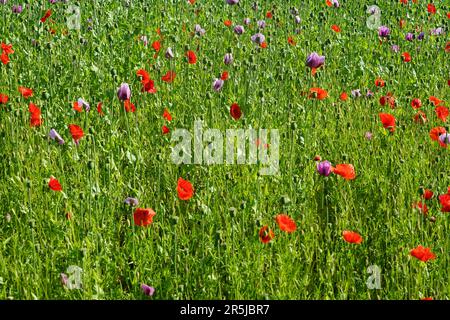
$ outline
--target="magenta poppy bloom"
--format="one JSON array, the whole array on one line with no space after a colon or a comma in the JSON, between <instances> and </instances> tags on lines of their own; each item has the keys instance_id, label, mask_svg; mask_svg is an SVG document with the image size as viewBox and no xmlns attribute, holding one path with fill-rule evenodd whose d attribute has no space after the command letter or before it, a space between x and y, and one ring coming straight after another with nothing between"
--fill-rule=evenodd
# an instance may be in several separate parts
<instances>
[{"instance_id":1,"label":"magenta poppy bloom","mask_svg":"<svg viewBox=\"0 0 450 320\"><path fill-rule=\"evenodd\" d=\"M317 164L317 170L320 175L325 176L329 176L331 172L331 163L328 161L323 161L318 163Z\"/></svg>"},{"instance_id":2,"label":"magenta poppy bloom","mask_svg":"<svg viewBox=\"0 0 450 320\"><path fill-rule=\"evenodd\" d=\"M156 290L152 287L145 284L142 284L141 287L142 292L146 295L149 296L153 296L153 295L155 291Z\"/></svg>"},{"instance_id":3,"label":"magenta poppy bloom","mask_svg":"<svg viewBox=\"0 0 450 320\"><path fill-rule=\"evenodd\" d=\"M239 0L226 0L226 2L230 5L234 5L239 3Z\"/></svg>"},{"instance_id":4,"label":"magenta poppy bloom","mask_svg":"<svg viewBox=\"0 0 450 320\"><path fill-rule=\"evenodd\" d=\"M370 132L368 130L365 134L365 138L368 140L371 140L373 136L374 135Z\"/></svg>"},{"instance_id":5,"label":"magenta poppy bloom","mask_svg":"<svg viewBox=\"0 0 450 320\"><path fill-rule=\"evenodd\" d=\"M266 26L266 22L264 20L261 20L257 21L257 24L260 29L264 29Z\"/></svg>"},{"instance_id":6,"label":"magenta poppy bloom","mask_svg":"<svg viewBox=\"0 0 450 320\"><path fill-rule=\"evenodd\" d=\"M132 206L137 206L139 203L138 199L130 197L127 197L124 201L124 203L129 205Z\"/></svg>"},{"instance_id":7,"label":"magenta poppy bloom","mask_svg":"<svg viewBox=\"0 0 450 320\"><path fill-rule=\"evenodd\" d=\"M251 20L250 18L249 18L245 18L243 21L244 24L248 26L249 24L250 26Z\"/></svg>"},{"instance_id":8,"label":"magenta poppy bloom","mask_svg":"<svg viewBox=\"0 0 450 320\"><path fill-rule=\"evenodd\" d=\"M203 36L206 32L206 30L202 28L199 24L196 24L195 27L195 33L200 36Z\"/></svg>"},{"instance_id":9,"label":"magenta poppy bloom","mask_svg":"<svg viewBox=\"0 0 450 320\"><path fill-rule=\"evenodd\" d=\"M444 133L439 136L439 140L442 144L447 145L449 145L450 143L450 134L448 133Z\"/></svg>"},{"instance_id":10,"label":"magenta poppy bloom","mask_svg":"<svg viewBox=\"0 0 450 320\"><path fill-rule=\"evenodd\" d=\"M261 33L256 33L258 34L254 34L251 38L251 41L260 45L265 41L265 36Z\"/></svg>"},{"instance_id":11,"label":"magenta poppy bloom","mask_svg":"<svg viewBox=\"0 0 450 320\"><path fill-rule=\"evenodd\" d=\"M168 59L173 59L174 57L173 51L172 51L171 47L168 47L165 53L165 57Z\"/></svg>"},{"instance_id":12,"label":"magenta poppy bloom","mask_svg":"<svg viewBox=\"0 0 450 320\"><path fill-rule=\"evenodd\" d=\"M117 95L119 99L120 100L122 101L129 100L131 96L131 91L129 85L126 83L122 83L118 90Z\"/></svg>"},{"instance_id":13,"label":"magenta poppy bloom","mask_svg":"<svg viewBox=\"0 0 450 320\"><path fill-rule=\"evenodd\" d=\"M405 40L410 41L411 41L415 38L414 34L410 33L407 33L405 37Z\"/></svg>"},{"instance_id":14,"label":"magenta poppy bloom","mask_svg":"<svg viewBox=\"0 0 450 320\"><path fill-rule=\"evenodd\" d=\"M296 24L300 24L301 23L301 19L300 16L296 15L294 18Z\"/></svg>"},{"instance_id":15,"label":"magenta poppy bloom","mask_svg":"<svg viewBox=\"0 0 450 320\"><path fill-rule=\"evenodd\" d=\"M388 27L384 26L380 26L378 30L378 33L380 37L388 37L390 33L390 29Z\"/></svg>"},{"instance_id":16,"label":"magenta poppy bloom","mask_svg":"<svg viewBox=\"0 0 450 320\"><path fill-rule=\"evenodd\" d=\"M224 81L221 79L216 79L218 78L214 79L213 84L213 89L217 92L221 91L222 88L224 84Z\"/></svg>"},{"instance_id":17,"label":"magenta poppy bloom","mask_svg":"<svg viewBox=\"0 0 450 320\"><path fill-rule=\"evenodd\" d=\"M89 103L87 103L84 99L80 98L79 98L77 102L79 107L80 107L84 106L87 113L88 112L90 111L90 107Z\"/></svg>"},{"instance_id":18,"label":"magenta poppy bloom","mask_svg":"<svg viewBox=\"0 0 450 320\"><path fill-rule=\"evenodd\" d=\"M325 60L325 56L319 56L316 52L312 52L307 58L306 62L306 66L310 67L311 68L316 68L316 69L323 65Z\"/></svg>"},{"instance_id":19,"label":"magenta poppy bloom","mask_svg":"<svg viewBox=\"0 0 450 320\"><path fill-rule=\"evenodd\" d=\"M238 25L234 27L234 32L239 35L242 35L243 34L245 30L243 26L239 25Z\"/></svg>"},{"instance_id":20,"label":"magenta poppy bloom","mask_svg":"<svg viewBox=\"0 0 450 320\"><path fill-rule=\"evenodd\" d=\"M391 50L396 53L398 53L400 51L400 47L399 46L394 44L394 45L391 46Z\"/></svg>"},{"instance_id":21,"label":"magenta poppy bloom","mask_svg":"<svg viewBox=\"0 0 450 320\"><path fill-rule=\"evenodd\" d=\"M53 140L55 140L61 145L65 143L65 141L63 139L58 133L55 129L51 129L49 133L49 137Z\"/></svg>"},{"instance_id":22,"label":"magenta poppy bloom","mask_svg":"<svg viewBox=\"0 0 450 320\"><path fill-rule=\"evenodd\" d=\"M225 54L224 58L224 62L226 65L230 65L233 61L233 57L231 53L226 53L228 54Z\"/></svg>"},{"instance_id":23,"label":"magenta poppy bloom","mask_svg":"<svg viewBox=\"0 0 450 320\"><path fill-rule=\"evenodd\" d=\"M13 5L12 8L12 12L18 14L22 13L23 9L22 5Z\"/></svg>"}]
</instances>

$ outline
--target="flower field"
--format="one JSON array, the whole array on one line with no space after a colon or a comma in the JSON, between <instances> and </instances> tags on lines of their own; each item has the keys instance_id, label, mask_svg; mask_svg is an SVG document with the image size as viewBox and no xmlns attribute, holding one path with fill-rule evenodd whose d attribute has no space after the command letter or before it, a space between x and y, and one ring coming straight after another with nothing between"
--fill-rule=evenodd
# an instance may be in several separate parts
<instances>
[{"instance_id":1,"label":"flower field","mask_svg":"<svg viewBox=\"0 0 450 320\"><path fill-rule=\"evenodd\" d=\"M0 299L123 299L127 300L162 299L376 299L450 299L450 139L449 114L450 90L450 1L413 0L371 1L334 0L306 1L189 0L127 1L32 1L0 0L0 287Z\"/></svg>"}]
</instances>

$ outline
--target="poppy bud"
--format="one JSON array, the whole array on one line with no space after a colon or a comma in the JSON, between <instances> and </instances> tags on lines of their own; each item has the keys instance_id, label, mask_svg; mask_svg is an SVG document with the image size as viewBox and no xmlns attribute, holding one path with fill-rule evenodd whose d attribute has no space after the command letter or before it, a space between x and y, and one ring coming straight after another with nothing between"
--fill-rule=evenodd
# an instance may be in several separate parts
<instances>
[{"instance_id":1,"label":"poppy bud","mask_svg":"<svg viewBox=\"0 0 450 320\"><path fill-rule=\"evenodd\" d=\"M316 155L314 158L314 161L321 161L322 159L320 155Z\"/></svg>"},{"instance_id":2,"label":"poppy bud","mask_svg":"<svg viewBox=\"0 0 450 320\"><path fill-rule=\"evenodd\" d=\"M331 172L331 163L328 161L322 161L324 162L319 162L317 165L317 170L319 174L325 176L329 176Z\"/></svg>"}]
</instances>

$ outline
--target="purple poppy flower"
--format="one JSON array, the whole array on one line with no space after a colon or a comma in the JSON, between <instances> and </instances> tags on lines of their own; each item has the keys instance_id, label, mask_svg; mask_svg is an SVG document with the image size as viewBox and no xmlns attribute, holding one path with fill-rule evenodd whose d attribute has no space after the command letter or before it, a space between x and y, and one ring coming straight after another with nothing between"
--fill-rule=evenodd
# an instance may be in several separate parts
<instances>
[{"instance_id":1,"label":"purple poppy flower","mask_svg":"<svg viewBox=\"0 0 450 320\"><path fill-rule=\"evenodd\" d=\"M368 130L365 134L365 138L368 140L371 140L373 136L374 135L370 132Z\"/></svg>"},{"instance_id":2,"label":"purple poppy flower","mask_svg":"<svg viewBox=\"0 0 450 320\"><path fill-rule=\"evenodd\" d=\"M368 90L366 94L367 99L368 98L372 98L374 95L374 93L370 90Z\"/></svg>"},{"instance_id":3,"label":"purple poppy flower","mask_svg":"<svg viewBox=\"0 0 450 320\"><path fill-rule=\"evenodd\" d=\"M65 286L68 284L68 280L69 280L67 275L65 273L61 273L60 276L61 283L64 287Z\"/></svg>"},{"instance_id":4,"label":"purple poppy flower","mask_svg":"<svg viewBox=\"0 0 450 320\"><path fill-rule=\"evenodd\" d=\"M296 15L298 16L295 16L294 20L295 18L295 23L298 24L302 23L301 22L301 20L300 16Z\"/></svg>"},{"instance_id":5,"label":"purple poppy flower","mask_svg":"<svg viewBox=\"0 0 450 320\"><path fill-rule=\"evenodd\" d=\"M239 35L242 35L245 31L244 27L240 25L238 25L234 27L234 32Z\"/></svg>"},{"instance_id":6,"label":"purple poppy flower","mask_svg":"<svg viewBox=\"0 0 450 320\"><path fill-rule=\"evenodd\" d=\"M80 107L84 106L87 113L88 112L90 111L90 106L84 99L80 98L79 98L77 102L79 107Z\"/></svg>"},{"instance_id":7,"label":"purple poppy flower","mask_svg":"<svg viewBox=\"0 0 450 320\"><path fill-rule=\"evenodd\" d=\"M243 22L245 25L249 25L251 21L251 19L249 18L245 18L243 21Z\"/></svg>"},{"instance_id":8,"label":"purple poppy flower","mask_svg":"<svg viewBox=\"0 0 450 320\"><path fill-rule=\"evenodd\" d=\"M392 51L396 53L398 53L400 49L398 45L392 45L391 48Z\"/></svg>"},{"instance_id":9,"label":"purple poppy flower","mask_svg":"<svg viewBox=\"0 0 450 320\"><path fill-rule=\"evenodd\" d=\"M338 1L339 0L332 0L332 3L334 7L338 8L340 5Z\"/></svg>"},{"instance_id":10,"label":"purple poppy flower","mask_svg":"<svg viewBox=\"0 0 450 320\"><path fill-rule=\"evenodd\" d=\"M131 91L129 85L126 83L122 83L118 90L117 94L119 99L120 100L122 101L129 100L131 96Z\"/></svg>"},{"instance_id":11,"label":"purple poppy flower","mask_svg":"<svg viewBox=\"0 0 450 320\"><path fill-rule=\"evenodd\" d=\"M145 284L142 284L141 287L141 289L145 295L149 296L153 296L153 295L155 291L156 290L152 287Z\"/></svg>"},{"instance_id":12,"label":"purple poppy flower","mask_svg":"<svg viewBox=\"0 0 450 320\"><path fill-rule=\"evenodd\" d=\"M251 41L256 43L260 45L265 41L265 37L262 33L258 33L256 34L251 37Z\"/></svg>"},{"instance_id":13,"label":"purple poppy flower","mask_svg":"<svg viewBox=\"0 0 450 320\"><path fill-rule=\"evenodd\" d=\"M325 176L329 176L331 172L331 163L328 161L323 161L318 163L317 164L317 170L320 175Z\"/></svg>"},{"instance_id":14,"label":"purple poppy flower","mask_svg":"<svg viewBox=\"0 0 450 320\"><path fill-rule=\"evenodd\" d=\"M361 96L361 94L360 89L354 89L356 90L352 90L351 93L354 98L357 98Z\"/></svg>"},{"instance_id":15,"label":"purple poppy flower","mask_svg":"<svg viewBox=\"0 0 450 320\"><path fill-rule=\"evenodd\" d=\"M124 203L129 205L132 206L137 206L139 203L138 199L130 197L127 197L124 201Z\"/></svg>"},{"instance_id":16,"label":"purple poppy flower","mask_svg":"<svg viewBox=\"0 0 450 320\"><path fill-rule=\"evenodd\" d=\"M231 53L226 53L228 54L225 54L224 58L224 62L226 65L230 65L233 61L233 57Z\"/></svg>"},{"instance_id":17,"label":"purple poppy flower","mask_svg":"<svg viewBox=\"0 0 450 320\"><path fill-rule=\"evenodd\" d=\"M418 38L416 39L420 40L420 41L424 39L425 34L426 33L422 32L418 35Z\"/></svg>"},{"instance_id":18,"label":"purple poppy flower","mask_svg":"<svg viewBox=\"0 0 450 320\"><path fill-rule=\"evenodd\" d=\"M260 20L258 21L257 22L258 28L263 29L266 27L266 22L264 20Z\"/></svg>"},{"instance_id":19,"label":"purple poppy flower","mask_svg":"<svg viewBox=\"0 0 450 320\"><path fill-rule=\"evenodd\" d=\"M319 56L316 52L312 52L307 58L306 62L306 66L310 67L311 68L318 68L323 65L325 60L325 56Z\"/></svg>"},{"instance_id":20,"label":"purple poppy flower","mask_svg":"<svg viewBox=\"0 0 450 320\"><path fill-rule=\"evenodd\" d=\"M174 55L171 48L172 47L168 47L165 53L165 57L168 59L170 59L174 58Z\"/></svg>"},{"instance_id":21,"label":"purple poppy flower","mask_svg":"<svg viewBox=\"0 0 450 320\"><path fill-rule=\"evenodd\" d=\"M443 28L441 27L437 27L439 28L434 29L433 28L430 32L431 35L439 35L443 34Z\"/></svg>"},{"instance_id":22,"label":"purple poppy flower","mask_svg":"<svg viewBox=\"0 0 450 320\"><path fill-rule=\"evenodd\" d=\"M222 88L224 84L224 81L221 79L216 78L215 80L214 78L213 85L213 89L217 92L219 92Z\"/></svg>"},{"instance_id":23,"label":"purple poppy flower","mask_svg":"<svg viewBox=\"0 0 450 320\"><path fill-rule=\"evenodd\" d=\"M200 35L198 36L202 36L206 33L205 29L204 29L198 24L196 24L195 27L195 34Z\"/></svg>"},{"instance_id":24,"label":"purple poppy flower","mask_svg":"<svg viewBox=\"0 0 450 320\"><path fill-rule=\"evenodd\" d=\"M390 29L388 27L384 26L380 26L378 30L378 33L380 37L388 37L390 33Z\"/></svg>"},{"instance_id":25,"label":"purple poppy flower","mask_svg":"<svg viewBox=\"0 0 450 320\"><path fill-rule=\"evenodd\" d=\"M234 5L239 3L239 0L226 0L226 2L230 5Z\"/></svg>"},{"instance_id":26,"label":"purple poppy flower","mask_svg":"<svg viewBox=\"0 0 450 320\"><path fill-rule=\"evenodd\" d=\"M442 144L449 145L450 143L450 134L448 133L444 133L439 136L439 140Z\"/></svg>"},{"instance_id":27,"label":"purple poppy flower","mask_svg":"<svg viewBox=\"0 0 450 320\"><path fill-rule=\"evenodd\" d=\"M61 136L60 136L56 130L52 128L49 133L49 137L53 140L55 140L61 145L65 143L65 142Z\"/></svg>"},{"instance_id":28,"label":"purple poppy flower","mask_svg":"<svg viewBox=\"0 0 450 320\"><path fill-rule=\"evenodd\" d=\"M410 33L407 33L405 37L405 40L410 41L411 41L415 38L414 34Z\"/></svg>"},{"instance_id":29,"label":"purple poppy flower","mask_svg":"<svg viewBox=\"0 0 450 320\"><path fill-rule=\"evenodd\" d=\"M145 36L141 36L140 39L144 44L144 46L147 46L148 44L148 40L147 36L143 35Z\"/></svg>"},{"instance_id":30,"label":"purple poppy flower","mask_svg":"<svg viewBox=\"0 0 450 320\"><path fill-rule=\"evenodd\" d=\"M24 8L20 5L13 5L12 8L12 12L18 14L22 13L23 9Z\"/></svg>"}]
</instances>

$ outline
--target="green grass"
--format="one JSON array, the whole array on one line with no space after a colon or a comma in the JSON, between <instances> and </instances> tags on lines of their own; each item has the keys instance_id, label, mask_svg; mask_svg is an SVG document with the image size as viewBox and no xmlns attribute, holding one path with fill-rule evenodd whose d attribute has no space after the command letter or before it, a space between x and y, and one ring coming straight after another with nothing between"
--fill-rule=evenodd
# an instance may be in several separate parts
<instances>
[{"instance_id":1,"label":"green grass","mask_svg":"<svg viewBox=\"0 0 450 320\"><path fill-rule=\"evenodd\" d=\"M147 1L143 3L107 0L74 2L81 11L81 30L70 30L64 35L67 4L31 1L19 16L11 12L12 1L0 6L0 41L13 44L14 52L8 65L0 65L0 92L9 95L9 103L0 106L0 299L147 299L140 290L141 282L156 287L154 299L417 299L429 296L439 299L450 298L449 277L450 225L448 213L441 212L437 195L446 193L450 180L449 152L428 137L431 128L442 125L427 98L434 95L448 103L449 54L443 51L448 37L450 7L446 1L434 1L439 12L430 18L424 1L404 6L397 1L341 1L341 8L328 8L323 1L260 1L260 11L251 10L251 1L241 1L240 6L229 6L223 1L197 1L193 7L184 1ZM259 176L259 165L178 165L172 164L170 135L161 135L161 127L193 129L195 119L203 119L205 128L272 128L280 130L280 175ZM323 177L316 172L314 157L317 153L334 164L353 163L358 177L351 182L334 175ZM367 5L378 4L382 11L382 23L392 29L389 43L379 44L377 31L366 28ZM138 197L141 206L155 209L154 223L147 228L133 226L133 209L122 203L127 196ZM83 268L82 290L69 290L61 285L60 276L71 264ZM126 113L115 94L122 81L130 84L137 113ZM435 224L411 206L420 199L419 185L435 191L435 197L427 203ZM154 95L141 92L136 71L141 68L148 70L159 91ZM326 55L325 65L313 79L304 61L312 51ZM249 40L261 18L266 20L267 49L259 49ZM279 213L288 213L298 224L294 234L282 233L273 218ZM190 180L196 190L190 201L179 201L176 190L178 177ZM381 267L381 290L367 289L367 268L373 264ZM410 256L409 251L419 245L430 247L438 258L425 263ZM429 121L422 126L413 122L412 98L420 98ZM377 113L389 112L397 117L397 129L392 135L382 128ZM38 128L29 126L28 102L40 106L44 123ZM246 16L253 21L240 38L222 23L227 18L239 25ZM346 244L341 235L343 230L357 230L364 238L362 245ZM67 128L70 123L81 125L86 134L77 148ZM276 238L266 246L259 241L258 230L268 224L275 232ZM228 69L230 76L220 94L211 90L212 80ZM316 86L326 89L330 96L322 102L301 94ZM398 101L395 110L379 105L378 98L391 91ZM405 42L405 33L420 27L426 34L424 41ZM91 104L91 113L73 111L72 102L82 97ZM53 9L55 36L48 31L49 23L38 22L48 8ZM237 122L229 116L229 106L235 101L242 107L243 118ZM156 28L163 32L162 49L155 60L151 43L157 39ZM63 193L51 192L47 184L52 174L62 183ZM67 140L62 147L47 137L53 127ZM19 85L34 89L34 96L27 101L16 91ZM174 84L162 83L161 76L171 69L177 73ZM198 50L196 65L187 64L184 54L188 50ZM197 23L207 30L202 38L190 35ZM302 22L296 26L289 7L297 6ZM231 51L235 60L231 66L223 65L223 56ZM442 36L429 36L429 30L441 26L446 29ZM164 59L164 52L169 45L177 56L172 60ZM169 124L161 117L167 107L175 119ZM402 63L400 53L410 51L412 63ZM386 81L386 87L377 89L373 82L378 76ZM353 100L349 91L359 88L364 97ZM102 100L105 116L100 117L94 107ZM350 95L348 102L338 100L342 90ZM337 35L329 27L337 23L343 31ZM274 19L265 19L265 12L274 8ZM364 98L367 88L376 93L373 99ZM138 40L140 35L148 35L148 47ZM367 130L375 134L370 142L363 137ZM294 36L297 46L289 46L287 36ZM402 49L396 54L389 49L395 43ZM397 22L402 18L408 22L403 30ZM64 216L69 211L74 216L69 221ZM92 30L88 30L88 17L92 19Z\"/></svg>"}]
</instances>

